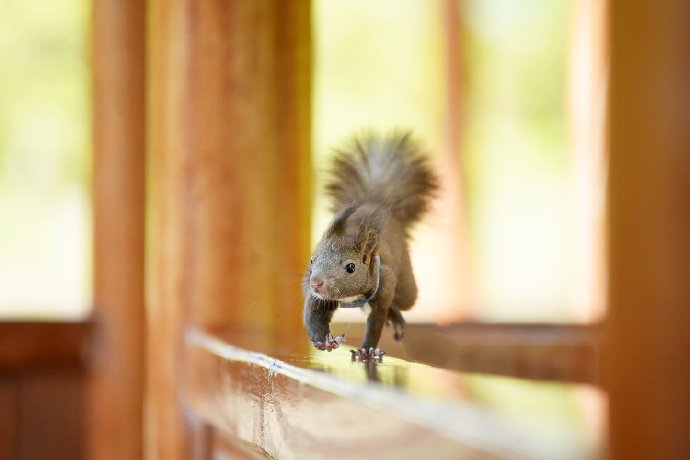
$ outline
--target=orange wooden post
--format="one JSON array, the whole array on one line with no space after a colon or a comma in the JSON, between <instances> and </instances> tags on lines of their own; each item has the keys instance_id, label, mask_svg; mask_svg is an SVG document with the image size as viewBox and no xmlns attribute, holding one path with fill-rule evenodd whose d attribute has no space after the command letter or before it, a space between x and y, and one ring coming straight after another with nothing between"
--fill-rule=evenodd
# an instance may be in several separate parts
<instances>
[{"instance_id":1,"label":"orange wooden post","mask_svg":"<svg viewBox=\"0 0 690 460\"><path fill-rule=\"evenodd\" d=\"M154 0L151 4L149 89L150 131L150 194L149 337L149 373L148 456L153 458L182 459L191 448L188 429L181 410L185 399L179 388L184 374L184 331L196 326L230 339L236 334L253 335L255 344L276 342L278 335L302 333L300 279L308 259L310 218L310 2Z\"/></svg>"},{"instance_id":2,"label":"orange wooden post","mask_svg":"<svg viewBox=\"0 0 690 460\"><path fill-rule=\"evenodd\" d=\"M93 168L94 222L94 314L96 322L88 394L88 459L136 459L142 456L144 353L144 250L145 80L144 6L141 2L129 0L96 0L93 5L93 111L94 161Z\"/></svg>"},{"instance_id":3,"label":"orange wooden post","mask_svg":"<svg viewBox=\"0 0 690 460\"><path fill-rule=\"evenodd\" d=\"M464 13L461 3L456 0L446 0L441 10L443 17L446 67L445 72L446 104L442 147L438 155L439 170L441 182L441 197L435 205L437 214L445 217L444 225L434 229L434 239L440 242L432 249L434 259L439 262L433 264L432 286L445 285L444 294L435 301L435 319L442 322L457 322L467 319L477 313L471 309L477 304L477 295L472 267L468 231L467 212L465 200L466 184L466 175L463 168L462 138L466 127L465 113L466 107L466 75L464 49L462 45L462 33ZM420 275L429 278L429 273Z\"/></svg>"},{"instance_id":4,"label":"orange wooden post","mask_svg":"<svg viewBox=\"0 0 690 460\"><path fill-rule=\"evenodd\" d=\"M607 359L604 368L610 393L610 433L612 458L690 458L690 368L688 364L690 312L690 108L690 3L683 0L671 0L652 4L635 0L610 3L611 33L610 132L611 149L609 211L610 233L610 305L608 315Z\"/></svg>"},{"instance_id":5,"label":"orange wooden post","mask_svg":"<svg viewBox=\"0 0 690 460\"><path fill-rule=\"evenodd\" d=\"M572 291L569 301L570 318L576 322L595 323L601 321L605 312L607 263L605 246L606 232L605 226L606 178L608 155L607 149L606 102L608 87L609 55L607 23L607 2L599 0L581 0L572 3L569 36L567 88L567 115L570 158L573 183L574 212L573 267Z\"/></svg>"}]
</instances>

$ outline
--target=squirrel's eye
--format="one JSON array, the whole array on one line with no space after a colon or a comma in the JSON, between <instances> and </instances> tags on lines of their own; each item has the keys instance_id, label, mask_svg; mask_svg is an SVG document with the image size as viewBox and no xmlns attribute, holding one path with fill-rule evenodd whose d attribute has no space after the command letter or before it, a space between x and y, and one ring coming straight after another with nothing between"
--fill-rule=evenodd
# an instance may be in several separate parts
<instances>
[{"instance_id":1,"label":"squirrel's eye","mask_svg":"<svg viewBox=\"0 0 690 460\"><path fill-rule=\"evenodd\" d=\"M314 257L311 257L310 260L310 264L313 264L314 260Z\"/></svg>"},{"instance_id":2,"label":"squirrel's eye","mask_svg":"<svg viewBox=\"0 0 690 460\"><path fill-rule=\"evenodd\" d=\"M356 268L354 263L348 263L345 268L348 273L354 273Z\"/></svg>"}]
</instances>

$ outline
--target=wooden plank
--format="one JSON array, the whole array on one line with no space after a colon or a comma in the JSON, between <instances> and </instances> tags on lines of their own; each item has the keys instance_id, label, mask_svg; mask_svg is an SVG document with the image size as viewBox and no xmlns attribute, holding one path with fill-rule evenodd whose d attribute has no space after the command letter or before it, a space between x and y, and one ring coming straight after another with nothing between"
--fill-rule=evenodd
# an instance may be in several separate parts
<instances>
[{"instance_id":1,"label":"wooden plank","mask_svg":"<svg viewBox=\"0 0 690 460\"><path fill-rule=\"evenodd\" d=\"M84 412L84 380L82 372L72 371L51 371L47 372L36 372L22 378L19 402L17 432L18 430L20 458L33 459L54 459L77 460L86 458L84 436L85 421L83 416Z\"/></svg>"},{"instance_id":2,"label":"wooden plank","mask_svg":"<svg viewBox=\"0 0 690 460\"><path fill-rule=\"evenodd\" d=\"M19 394L17 387L16 380L5 378L0 378L0 453L11 458L17 458L19 453L18 432L19 410Z\"/></svg>"},{"instance_id":3,"label":"wooden plank","mask_svg":"<svg viewBox=\"0 0 690 460\"><path fill-rule=\"evenodd\" d=\"M147 364L146 385L149 395L147 399L145 456L149 459L182 459L186 457L196 458L206 452L206 442L199 447L194 439L188 439L187 430L192 438L196 432L194 425L188 427L177 397L177 382L182 371L180 338L183 325L182 311L185 299L186 283L181 263L172 263L185 257L182 234L185 229L183 211L187 205L184 194L185 184L178 183L186 168L182 160L186 152L191 152L188 140L189 121L185 116L185 110L189 110L187 82L189 70L186 66L189 58L190 23L187 13L190 2L183 0L152 0L149 4L150 17L148 34L150 63L148 77L149 86L148 103L148 133L147 183L151 207L149 213L147 276L147 301L150 312L147 321Z\"/></svg>"},{"instance_id":4,"label":"wooden plank","mask_svg":"<svg viewBox=\"0 0 690 460\"><path fill-rule=\"evenodd\" d=\"M90 322L14 322L0 322L0 415L0 453L11 458L56 458L75 459L84 458L84 372L85 368L84 353L89 343L92 326Z\"/></svg>"},{"instance_id":5,"label":"wooden plank","mask_svg":"<svg viewBox=\"0 0 690 460\"><path fill-rule=\"evenodd\" d=\"M690 458L690 367L688 363L690 311L690 154L690 85L690 2L673 0L653 4L636 0L609 3L611 22L609 226L610 267L608 325L605 369L610 397L611 458Z\"/></svg>"},{"instance_id":6,"label":"wooden plank","mask_svg":"<svg viewBox=\"0 0 690 460\"><path fill-rule=\"evenodd\" d=\"M247 2L171 0L154 0L150 6L150 158L151 210L149 276L150 285L149 334L150 442L147 454L154 458L185 458L185 423L177 385L185 373L181 331L191 322L214 331L251 330L261 342L274 343L282 333L296 333L302 329L299 311L301 273L308 258L309 244L310 58L310 2Z\"/></svg>"},{"instance_id":7,"label":"wooden plank","mask_svg":"<svg viewBox=\"0 0 690 460\"><path fill-rule=\"evenodd\" d=\"M67 369L80 369L84 367L83 354L92 329L92 324L88 322L33 322L1 321L0 326L0 373L10 373L15 374L35 371L39 369Z\"/></svg>"},{"instance_id":8,"label":"wooden plank","mask_svg":"<svg viewBox=\"0 0 690 460\"><path fill-rule=\"evenodd\" d=\"M93 125L94 157L93 171L94 217L94 314L97 326L92 352L88 407L89 459L136 459L142 457L144 358L144 217L145 123L145 3L133 0L96 0L93 5L93 50Z\"/></svg>"},{"instance_id":9,"label":"wooden plank","mask_svg":"<svg viewBox=\"0 0 690 460\"><path fill-rule=\"evenodd\" d=\"M341 458L422 458L431 455L436 458L595 458L600 449L586 433L590 426L578 423L572 424L556 408L571 407L573 403L569 398L584 390L598 402L598 418L603 410L603 399L590 388L534 382L524 383L493 377L471 377L385 356L382 364L370 366L350 361L347 350L301 354L289 353L284 361L265 354L245 350L198 331L193 331L186 336L191 358L184 391L191 409L220 433L237 439L276 458L325 458L335 455ZM514 396L489 405L480 397L486 390L499 392L502 387ZM536 420L549 427L552 435L545 437L542 429L530 430L526 422ZM548 404L538 400L546 394ZM561 407L554 394L563 399Z\"/></svg>"}]
</instances>

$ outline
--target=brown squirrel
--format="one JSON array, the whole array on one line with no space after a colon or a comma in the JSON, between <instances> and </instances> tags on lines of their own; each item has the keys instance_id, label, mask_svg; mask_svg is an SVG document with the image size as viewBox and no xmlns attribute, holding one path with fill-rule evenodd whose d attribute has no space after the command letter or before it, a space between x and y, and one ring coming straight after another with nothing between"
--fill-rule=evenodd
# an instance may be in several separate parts
<instances>
[{"instance_id":1,"label":"brown squirrel","mask_svg":"<svg viewBox=\"0 0 690 460\"><path fill-rule=\"evenodd\" d=\"M303 317L306 328L315 347L330 351L345 339L343 335L333 339L329 325L335 309L362 307L369 303L371 309L367 319L365 337L362 347L355 355L364 358L381 355L377 348L384 324L392 322L395 340L402 340L405 322L400 311L411 309L416 299L417 289L410 259L407 240L411 226L422 218L438 188L438 180L422 151L409 132L398 132L386 137L369 134L355 138L342 149L336 151L331 180L325 186L326 193L332 198L335 215L314 252L304 278L303 288L305 299Z\"/></svg>"}]
</instances>

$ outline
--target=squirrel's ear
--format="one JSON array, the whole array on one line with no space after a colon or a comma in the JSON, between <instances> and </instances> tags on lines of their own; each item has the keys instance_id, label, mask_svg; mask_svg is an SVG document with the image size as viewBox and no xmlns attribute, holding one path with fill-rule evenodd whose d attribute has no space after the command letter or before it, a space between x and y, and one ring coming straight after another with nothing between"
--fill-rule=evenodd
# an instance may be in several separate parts
<instances>
[{"instance_id":1,"label":"squirrel's ear","mask_svg":"<svg viewBox=\"0 0 690 460\"><path fill-rule=\"evenodd\" d=\"M378 242L378 233L375 229L369 228L364 228L360 233L357 240L357 250L361 255L362 263L366 264L370 261L372 253L374 250Z\"/></svg>"}]
</instances>

